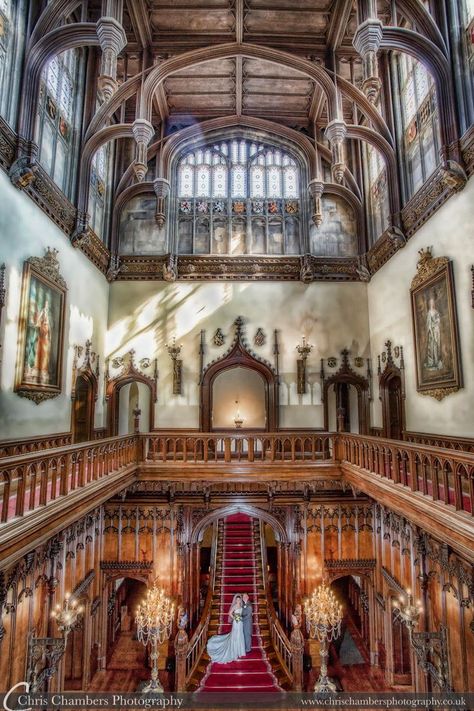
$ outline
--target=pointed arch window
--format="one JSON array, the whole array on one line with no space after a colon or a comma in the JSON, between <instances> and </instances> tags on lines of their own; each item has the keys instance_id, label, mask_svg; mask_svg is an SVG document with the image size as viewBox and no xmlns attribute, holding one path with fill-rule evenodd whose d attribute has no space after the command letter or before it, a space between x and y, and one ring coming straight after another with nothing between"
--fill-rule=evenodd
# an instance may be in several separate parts
<instances>
[{"instance_id":1,"label":"pointed arch window","mask_svg":"<svg viewBox=\"0 0 474 711\"><path fill-rule=\"evenodd\" d=\"M395 94L398 103L397 110L400 117L401 131L399 137L400 149L403 157L404 169L405 197L407 201L419 189L435 170L438 164L440 143L439 134L439 123L435 92L434 81L424 65L405 53L394 54L395 60L395 73L396 89Z\"/></svg>"},{"instance_id":2,"label":"pointed arch window","mask_svg":"<svg viewBox=\"0 0 474 711\"><path fill-rule=\"evenodd\" d=\"M88 211L89 215L89 223L91 228L97 236L105 242L106 241L108 225L108 206L110 199L110 184L111 168L113 156L113 144L107 143L99 148L95 154L92 161Z\"/></svg>"},{"instance_id":3,"label":"pointed arch window","mask_svg":"<svg viewBox=\"0 0 474 711\"><path fill-rule=\"evenodd\" d=\"M300 254L300 165L295 156L279 147L243 138L232 138L201 147L185 153L177 160L176 169L178 251L182 253L256 254Z\"/></svg>"},{"instance_id":4,"label":"pointed arch window","mask_svg":"<svg viewBox=\"0 0 474 711\"><path fill-rule=\"evenodd\" d=\"M37 141L39 145L39 161L46 172L66 195L70 196L72 190L74 157L77 142L79 107L80 50L68 50L50 60L43 71L40 91L37 126Z\"/></svg>"},{"instance_id":5,"label":"pointed arch window","mask_svg":"<svg viewBox=\"0 0 474 711\"><path fill-rule=\"evenodd\" d=\"M365 144L365 176L367 200L368 224L371 242L374 243L383 233L388 228L389 222L389 205L386 166L381 154L373 145Z\"/></svg>"}]
</instances>

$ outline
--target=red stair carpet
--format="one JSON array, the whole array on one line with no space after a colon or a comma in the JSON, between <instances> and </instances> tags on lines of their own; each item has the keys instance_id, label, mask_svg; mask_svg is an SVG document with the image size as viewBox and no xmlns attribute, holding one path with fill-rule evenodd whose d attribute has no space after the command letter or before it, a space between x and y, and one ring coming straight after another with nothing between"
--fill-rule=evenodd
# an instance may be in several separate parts
<instances>
[{"instance_id":1,"label":"red stair carpet","mask_svg":"<svg viewBox=\"0 0 474 711\"><path fill-rule=\"evenodd\" d=\"M225 664L210 662L201 683L200 690L207 692L243 691L248 692L277 692L281 691L264 651L258 623L258 603L256 583L256 563L253 542L251 518L244 514L235 514L226 518L224 524L224 537L223 568L220 607L220 619L219 634L224 634L230 631L231 626L227 621L227 614L233 598L236 593L248 592L253 609L253 631L251 652L241 659Z\"/></svg>"}]
</instances>

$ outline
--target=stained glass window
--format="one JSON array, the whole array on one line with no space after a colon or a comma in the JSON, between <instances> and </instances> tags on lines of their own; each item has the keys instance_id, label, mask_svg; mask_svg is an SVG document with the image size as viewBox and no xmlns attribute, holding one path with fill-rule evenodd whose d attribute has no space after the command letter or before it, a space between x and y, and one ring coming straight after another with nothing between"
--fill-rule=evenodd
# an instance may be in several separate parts
<instances>
[{"instance_id":1,"label":"stained glass window","mask_svg":"<svg viewBox=\"0 0 474 711\"><path fill-rule=\"evenodd\" d=\"M11 27L10 4L8 0L0 0L0 97L3 92L3 90L7 83L7 73L8 57L10 40L12 36Z\"/></svg>"},{"instance_id":2,"label":"stained glass window","mask_svg":"<svg viewBox=\"0 0 474 711\"><path fill-rule=\"evenodd\" d=\"M438 124L435 89L433 79L423 64L406 54L397 54L396 59L398 90L395 94L398 98L402 127L402 150L405 166L405 198L409 199L423 184L436 168L439 145Z\"/></svg>"},{"instance_id":3,"label":"stained glass window","mask_svg":"<svg viewBox=\"0 0 474 711\"><path fill-rule=\"evenodd\" d=\"M110 177L111 151L111 144L102 145L98 150L93 157L91 173L89 197L89 211L90 225L92 229L98 237L105 241L107 224L107 212L106 208L109 197Z\"/></svg>"},{"instance_id":4,"label":"stained glass window","mask_svg":"<svg viewBox=\"0 0 474 711\"><path fill-rule=\"evenodd\" d=\"M300 196L299 192L300 176L299 167L295 158L281 148L240 138L233 138L196 149L183 155L177 162L176 181L178 198L176 206L178 239L178 252L183 253L205 253L206 248L218 254L243 254L247 253L290 254L298 253L300 240Z\"/></svg>"},{"instance_id":5,"label":"stained glass window","mask_svg":"<svg viewBox=\"0 0 474 711\"><path fill-rule=\"evenodd\" d=\"M246 168L242 165L237 165L232 168L231 178L232 190L232 197L246 197Z\"/></svg>"},{"instance_id":6,"label":"stained glass window","mask_svg":"<svg viewBox=\"0 0 474 711\"><path fill-rule=\"evenodd\" d=\"M373 244L383 233L387 229L389 222L389 208L386 167L382 156L374 146L366 144L365 158L366 160L366 185L368 217L368 226L371 238Z\"/></svg>"},{"instance_id":7,"label":"stained glass window","mask_svg":"<svg viewBox=\"0 0 474 711\"><path fill-rule=\"evenodd\" d=\"M38 142L40 147L39 158L43 167L62 191L69 195L72 189L72 174L73 155L77 138L75 122L78 112L74 110L77 99L77 82L79 67L79 50L69 50L51 59L43 71L37 124Z\"/></svg>"}]
</instances>

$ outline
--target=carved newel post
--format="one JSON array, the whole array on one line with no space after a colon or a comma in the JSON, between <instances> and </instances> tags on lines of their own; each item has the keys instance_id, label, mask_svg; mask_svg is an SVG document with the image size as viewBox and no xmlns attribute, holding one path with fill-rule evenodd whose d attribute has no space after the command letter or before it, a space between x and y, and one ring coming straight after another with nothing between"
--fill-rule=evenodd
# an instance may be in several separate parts
<instances>
[{"instance_id":1,"label":"carved newel post","mask_svg":"<svg viewBox=\"0 0 474 711\"><path fill-rule=\"evenodd\" d=\"M293 691L300 692L303 690L303 664L304 638L301 629L302 612L301 605L297 605L294 612L291 617L292 626L293 628L290 637L293 665Z\"/></svg>"},{"instance_id":2,"label":"carved newel post","mask_svg":"<svg viewBox=\"0 0 474 711\"><path fill-rule=\"evenodd\" d=\"M178 692L184 692L186 689L186 661L189 645L189 639L186 631L187 621L187 613L180 607L180 613L178 616L178 631L174 643L176 655L176 667L175 690Z\"/></svg>"}]
</instances>

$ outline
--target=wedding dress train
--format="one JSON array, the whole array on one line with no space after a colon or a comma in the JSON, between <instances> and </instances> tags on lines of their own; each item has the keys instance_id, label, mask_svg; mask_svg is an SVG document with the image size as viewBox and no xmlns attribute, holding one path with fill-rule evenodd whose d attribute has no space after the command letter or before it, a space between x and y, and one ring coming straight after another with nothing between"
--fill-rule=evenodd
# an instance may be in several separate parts
<instances>
[{"instance_id":1,"label":"wedding dress train","mask_svg":"<svg viewBox=\"0 0 474 711\"><path fill-rule=\"evenodd\" d=\"M236 660L240 657L245 656L246 652L242 621L233 619L231 633L220 635L214 635L208 640L207 649L209 656L213 662L226 663Z\"/></svg>"}]
</instances>

